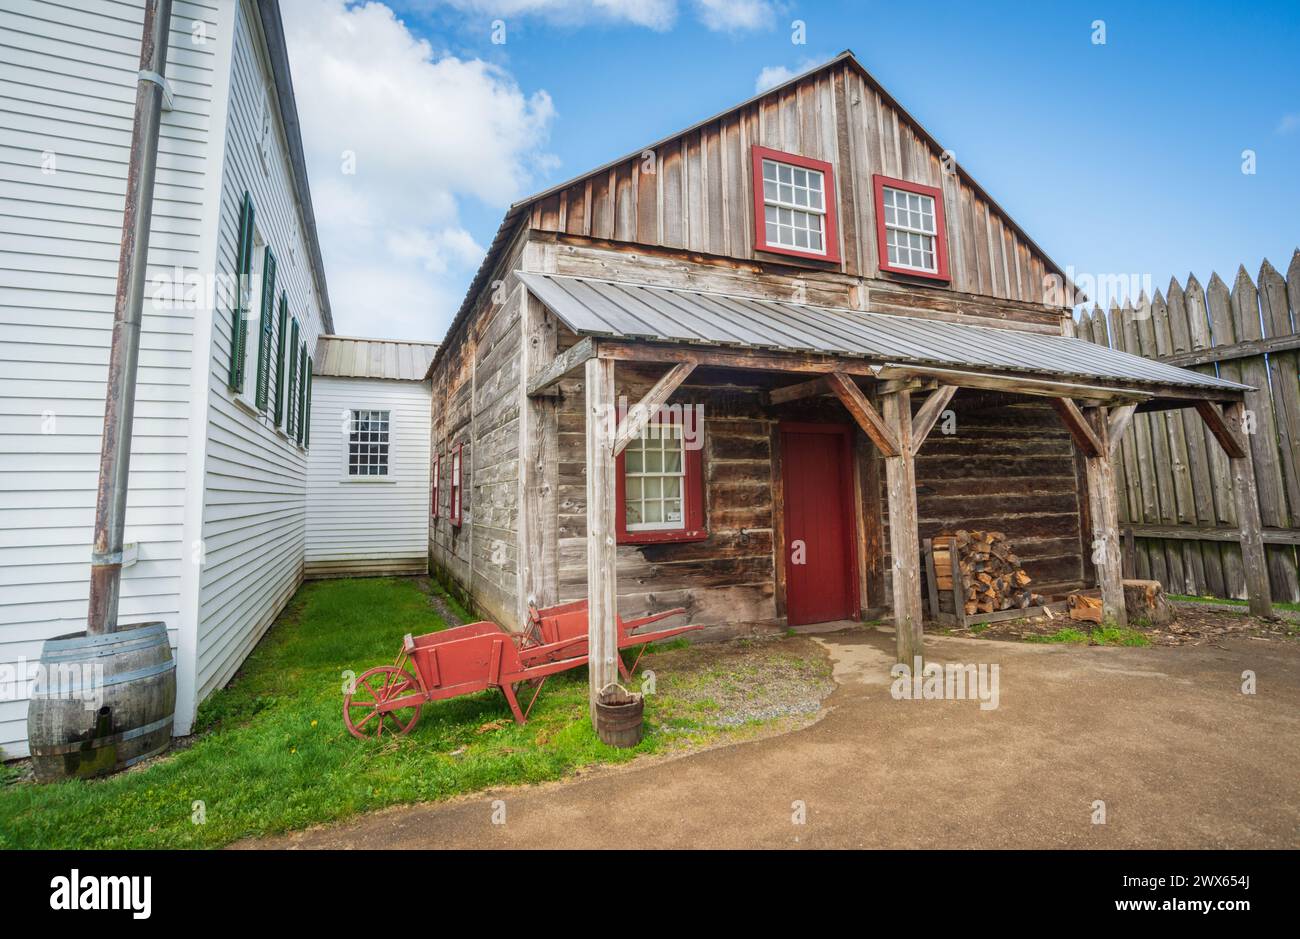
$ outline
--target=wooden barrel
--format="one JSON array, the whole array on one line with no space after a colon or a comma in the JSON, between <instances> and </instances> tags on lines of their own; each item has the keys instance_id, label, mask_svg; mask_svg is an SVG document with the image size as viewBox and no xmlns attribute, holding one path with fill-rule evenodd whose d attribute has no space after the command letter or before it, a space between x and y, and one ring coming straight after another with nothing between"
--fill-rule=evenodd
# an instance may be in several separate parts
<instances>
[{"instance_id":1,"label":"wooden barrel","mask_svg":"<svg viewBox=\"0 0 1300 939\"><path fill-rule=\"evenodd\" d=\"M80 632L47 640L43 646L39 670L28 713L28 737L35 777L42 782L110 774L165 750L171 742L176 692L175 665L164 622L122 625L112 633L93 636Z\"/></svg>"},{"instance_id":2,"label":"wooden barrel","mask_svg":"<svg viewBox=\"0 0 1300 939\"><path fill-rule=\"evenodd\" d=\"M644 700L642 694L630 693L618 685L608 685L598 693L595 705L595 727L598 737L607 745L623 748L635 747L641 740L643 733L643 718Z\"/></svg>"}]
</instances>

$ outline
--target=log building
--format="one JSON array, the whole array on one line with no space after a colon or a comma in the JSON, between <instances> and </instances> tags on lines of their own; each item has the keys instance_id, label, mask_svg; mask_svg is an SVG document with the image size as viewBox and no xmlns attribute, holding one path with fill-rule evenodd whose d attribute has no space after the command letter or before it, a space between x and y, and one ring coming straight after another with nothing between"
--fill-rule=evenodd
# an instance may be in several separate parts
<instances>
[{"instance_id":1,"label":"log building","mask_svg":"<svg viewBox=\"0 0 1300 939\"><path fill-rule=\"evenodd\" d=\"M1249 453L1239 438L1244 386L1087 343L1072 336L1073 287L1060 269L849 52L682 132L511 206L432 365L430 569L488 617L518 629L530 606L590 598L593 688L613 679L613 618L679 605L717 637L885 615L898 624L898 655L908 661L921 650L924 539L965 528L1004 532L1039 594L1099 585L1109 619L1124 619L1111 454L1135 410L1195 406L1248 480ZM1262 553L1251 486L1241 485L1242 542L1250 558ZM1267 584L1250 592L1257 610L1268 605Z\"/></svg>"}]
</instances>

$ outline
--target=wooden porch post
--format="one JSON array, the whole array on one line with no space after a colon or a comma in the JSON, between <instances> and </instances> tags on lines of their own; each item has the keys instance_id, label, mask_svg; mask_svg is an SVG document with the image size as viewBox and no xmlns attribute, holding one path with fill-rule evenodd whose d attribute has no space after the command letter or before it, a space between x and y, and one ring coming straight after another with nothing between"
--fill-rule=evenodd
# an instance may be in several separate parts
<instances>
[{"instance_id":1,"label":"wooden porch post","mask_svg":"<svg viewBox=\"0 0 1300 939\"><path fill-rule=\"evenodd\" d=\"M1127 618L1123 587L1122 554L1118 523L1118 508L1108 422L1103 408L1087 408L1087 422L1091 429L1095 447L1083 448L1088 491L1089 515L1092 528L1092 556L1101 593L1104 621L1127 627Z\"/></svg>"},{"instance_id":2,"label":"wooden porch post","mask_svg":"<svg viewBox=\"0 0 1300 939\"><path fill-rule=\"evenodd\" d=\"M897 660L911 667L916 659L922 656L923 624L915 474L915 461L912 442L911 392L903 390L883 395L883 415L885 423L897 444L897 453L885 455L889 513L890 544L893 568L892 584Z\"/></svg>"},{"instance_id":3,"label":"wooden porch post","mask_svg":"<svg viewBox=\"0 0 1300 939\"><path fill-rule=\"evenodd\" d=\"M521 370L524 382L520 390L519 435L519 481L517 571L517 630L526 630L529 606L544 607L558 603L558 535L556 513L558 458L558 420L556 398L526 394L527 383L547 368L555 360L557 339L554 322L548 318L543 305L522 286L517 288L522 327Z\"/></svg>"},{"instance_id":4,"label":"wooden porch post","mask_svg":"<svg viewBox=\"0 0 1300 939\"><path fill-rule=\"evenodd\" d=\"M616 609L617 585L616 563L615 416L614 360L595 357L587 360L585 368L586 420L587 576L589 615L589 707L594 724L596 697L601 688L618 679Z\"/></svg>"},{"instance_id":5,"label":"wooden porch post","mask_svg":"<svg viewBox=\"0 0 1300 939\"><path fill-rule=\"evenodd\" d=\"M1234 401L1224 408L1224 418L1240 444L1236 454L1229 451L1232 484L1240 533L1240 542L1245 573L1249 608L1252 615L1270 619L1274 617L1270 583L1263 540L1257 488L1251 451L1244 438L1245 401Z\"/></svg>"}]
</instances>

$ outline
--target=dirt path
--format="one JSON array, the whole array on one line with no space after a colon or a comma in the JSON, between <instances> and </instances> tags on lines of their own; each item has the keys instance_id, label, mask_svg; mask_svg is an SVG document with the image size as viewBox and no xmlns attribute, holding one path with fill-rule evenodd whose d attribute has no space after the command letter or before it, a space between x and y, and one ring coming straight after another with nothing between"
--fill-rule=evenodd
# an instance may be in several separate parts
<instances>
[{"instance_id":1,"label":"dirt path","mask_svg":"<svg viewBox=\"0 0 1300 939\"><path fill-rule=\"evenodd\" d=\"M1232 639L1222 647L1130 648L1041 646L928 636L926 650L932 661L999 664L999 707L982 711L977 701L894 700L890 693L892 634L860 631L823 636L839 683L820 722L793 733L646 764L637 763L546 786L487 792L453 802L393 809L347 823L235 847L503 847L989 847L1300 848L1300 641ZM1257 694L1240 692L1245 669L1257 675ZM1093 824L1097 800L1105 802L1106 824ZM794 823L802 803L805 820Z\"/></svg>"}]
</instances>

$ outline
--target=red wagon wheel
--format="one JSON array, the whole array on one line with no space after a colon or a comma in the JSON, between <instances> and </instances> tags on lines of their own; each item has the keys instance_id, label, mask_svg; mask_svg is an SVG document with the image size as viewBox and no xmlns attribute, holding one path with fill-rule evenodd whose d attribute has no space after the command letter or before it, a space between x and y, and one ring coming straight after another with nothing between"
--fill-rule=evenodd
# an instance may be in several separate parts
<instances>
[{"instance_id":1,"label":"red wagon wheel","mask_svg":"<svg viewBox=\"0 0 1300 939\"><path fill-rule=\"evenodd\" d=\"M413 676L405 670L396 666L380 666L366 671L357 679L353 693L345 696L343 707L343 718L348 731L355 737L362 739L378 738L385 733L395 736L405 735L417 724L421 711L421 702L407 705L385 712L380 710L381 703L418 693L418 686Z\"/></svg>"}]
</instances>

